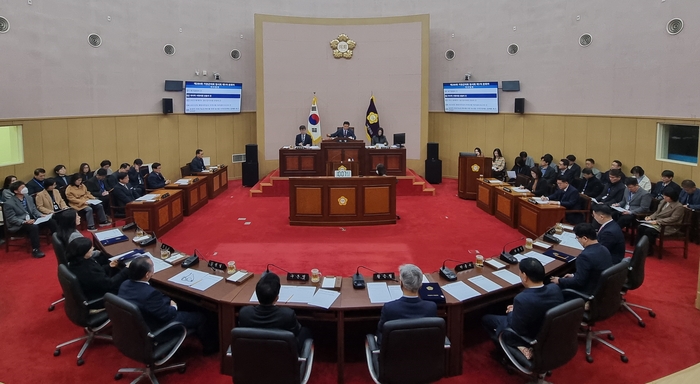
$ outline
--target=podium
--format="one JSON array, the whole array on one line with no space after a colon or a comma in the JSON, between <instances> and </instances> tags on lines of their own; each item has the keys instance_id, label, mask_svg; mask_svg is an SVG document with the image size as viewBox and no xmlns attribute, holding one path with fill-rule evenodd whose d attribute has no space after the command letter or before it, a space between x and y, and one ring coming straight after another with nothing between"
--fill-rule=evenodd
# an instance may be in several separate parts
<instances>
[{"instance_id":1,"label":"podium","mask_svg":"<svg viewBox=\"0 0 700 384\"><path fill-rule=\"evenodd\" d=\"M364 171L365 144L362 140L340 139L338 140L322 140L321 147L324 164L333 163L357 162L358 167L358 171ZM357 175L353 171L353 176Z\"/></svg>"},{"instance_id":2,"label":"podium","mask_svg":"<svg viewBox=\"0 0 700 384\"><path fill-rule=\"evenodd\" d=\"M492 164L491 158L460 155L458 165L458 196L463 199L476 200L477 196L478 179L485 178L491 178Z\"/></svg>"}]
</instances>

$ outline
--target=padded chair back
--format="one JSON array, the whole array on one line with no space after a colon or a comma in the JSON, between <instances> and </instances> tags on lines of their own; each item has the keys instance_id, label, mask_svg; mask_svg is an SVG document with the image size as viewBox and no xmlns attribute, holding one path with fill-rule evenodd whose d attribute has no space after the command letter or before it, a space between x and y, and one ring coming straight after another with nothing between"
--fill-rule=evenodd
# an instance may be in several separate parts
<instances>
[{"instance_id":1,"label":"padded chair back","mask_svg":"<svg viewBox=\"0 0 700 384\"><path fill-rule=\"evenodd\" d=\"M68 202L68 199L66 194L66 190L67 186L63 186L58 189L61 197L67 205Z\"/></svg>"},{"instance_id":2,"label":"padded chair back","mask_svg":"<svg viewBox=\"0 0 700 384\"><path fill-rule=\"evenodd\" d=\"M516 175L515 184L513 185L518 186L526 187L528 186L530 181L531 181L531 177L530 177L526 175L518 174Z\"/></svg>"},{"instance_id":3,"label":"padded chair back","mask_svg":"<svg viewBox=\"0 0 700 384\"><path fill-rule=\"evenodd\" d=\"M607 319L619 311L622 299L620 293L628 275L628 263L623 261L607 269L601 273L597 288L594 294L594 298L590 301L588 319L590 323L594 323L598 321Z\"/></svg>"},{"instance_id":4,"label":"padded chair back","mask_svg":"<svg viewBox=\"0 0 700 384\"><path fill-rule=\"evenodd\" d=\"M577 299L565 302L547 311L542 327L536 338L537 342L533 348L532 368L533 372L541 373L553 370L564 365L574 357L578 350L578 332L584 312L584 300L579 298Z\"/></svg>"},{"instance_id":5,"label":"padded chair back","mask_svg":"<svg viewBox=\"0 0 700 384\"><path fill-rule=\"evenodd\" d=\"M154 362L153 344L152 339L148 336L150 331L142 316L140 311L136 305L111 293L106 293L104 297L105 307L112 324L112 335L114 344L122 354L136 361L146 364L150 364Z\"/></svg>"},{"instance_id":6,"label":"padded chair back","mask_svg":"<svg viewBox=\"0 0 700 384\"><path fill-rule=\"evenodd\" d=\"M57 261L59 265L67 265L67 260L66 255L65 248L62 242L59 238L57 232L52 233L52 244Z\"/></svg>"},{"instance_id":7,"label":"padded chair back","mask_svg":"<svg viewBox=\"0 0 700 384\"><path fill-rule=\"evenodd\" d=\"M181 172L181 177L185 178L183 177L189 176L191 175L190 164L191 163L187 163L185 166L181 167L180 166Z\"/></svg>"},{"instance_id":8,"label":"padded chair back","mask_svg":"<svg viewBox=\"0 0 700 384\"><path fill-rule=\"evenodd\" d=\"M65 300L64 307L67 317L75 324L81 327L88 327L90 316L87 304L87 299L84 294L77 278L68 268L65 264L59 264L58 269L58 279L62 289Z\"/></svg>"},{"instance_id":9,"label":"padded chair back","mask_svg":"<svg viewBox=\"0 0 700 384\"><path fill-rule=\"evenodd\" d=\"M438 317L427 317L425 318L394 320L386 322L383 327L379 358L379 382L386 384L396 383L407 384L417 384L438 381L444 376L445 360L446 353L445 348L445 320Z\"/></svg>"},{"instance_id":10,"label":"padded chair back","mask_svg":"<svg viewBox=\"0 0 700 384\"><path fill-rule=\"evenodd\" d=\"M236 327L231 332L231 350L233 361L233 382L237 384L258 383L288 383L293 384L300 383L301 377L297 341L293 333L285 330Z\"/></svg>"},{"instance_id":11,"label":"padded chair back","mask_svg":"<svg viewBox=\"0 0 700 384\"><path fill-rule=\"evenodd\" d=\"M629 263L628 270L627 281L625 284L625 288L629 290L634 290L641 286L644 280L645 272L645 262L649 249L649 239L645 234L637 243L632 257Z\"/></svg>"}]
</instances>

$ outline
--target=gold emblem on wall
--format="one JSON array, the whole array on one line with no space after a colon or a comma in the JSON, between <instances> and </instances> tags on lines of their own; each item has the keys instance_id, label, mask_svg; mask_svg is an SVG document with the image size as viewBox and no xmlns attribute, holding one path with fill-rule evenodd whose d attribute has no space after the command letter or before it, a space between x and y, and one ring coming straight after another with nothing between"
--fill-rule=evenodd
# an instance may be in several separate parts
<instances>
[{"instance_id":1,"label":"gold emblem on wall","mask_svg":"<svg viewBox=\"0 0 700 384\"><path fill-rule=\"evenodd\" d=\"M338 198L338 202L340 206L344 206L347 205L348 201L348 199L344 196L340 196L342 197Z\"/></svg>"},{"instance_id":2,"label":"gold emblem on wall","mask_svg":"<svg viewBox=\"0 0 700 384\"><path fill-rule=\"evenodd\" d=\"M330 45L333 51L333 57L337 59L342 58L351 59L353 55L353 51L356 46L356 42L350 39L349 39L347 35L343 33L338 36L338 38L331 41Z\"/></svg>"},{"instance_id":3,"label":"gold emblem on wall","mask_svg":"<svg viewBox=\"0 0 700 384\"><path fill-rule=\"evenodd\" d=\"M474 172L478 172L480 170L480 166L478 164L474 164L471 166L471 170Z\"/></svg>"}]
</instances>

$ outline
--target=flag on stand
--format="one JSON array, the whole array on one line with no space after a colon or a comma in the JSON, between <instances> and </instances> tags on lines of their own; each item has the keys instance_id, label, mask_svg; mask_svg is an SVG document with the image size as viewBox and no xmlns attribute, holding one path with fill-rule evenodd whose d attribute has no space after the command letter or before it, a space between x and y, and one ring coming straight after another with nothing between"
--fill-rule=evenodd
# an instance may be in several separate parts
<instances>
[{"instance_id":1,"label":"flag on stand","mask_svg":"<svg viewBox=\"0 0 700 384\"><path fill-rule=\"evenodd\" d=\"M317 99L314 95L312 102L310 113L308 121L308 130L312 136L313 144L316 145L321 141L321 134L320 119L318 111L317 103Z\"/></svg>"},{"instance_id":2,"label":"flag on stand","mask_svg":"<svg viewBox=\"0 0 700 384\"><path fill-rule=\"evenodd\" d=\"M375 104L375 100L374 96L371 96L366 116L366 123L365 121L366 130L367 142L371 144L371 138L377 134L380 127L379 122L379 118Z\"/></svg>"}]
</instances>

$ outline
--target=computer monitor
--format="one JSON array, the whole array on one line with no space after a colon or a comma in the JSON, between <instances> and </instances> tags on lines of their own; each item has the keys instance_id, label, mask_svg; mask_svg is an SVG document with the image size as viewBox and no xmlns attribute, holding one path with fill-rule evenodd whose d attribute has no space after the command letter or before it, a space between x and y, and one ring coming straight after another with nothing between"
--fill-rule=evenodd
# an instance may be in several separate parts
<instances>
[{"instance_id":1,"label":"computer monitor","mask_svg":"<svg viewBox=\"0 0 700 384\"><path fill-rule=\"evenodd\" d=\"M460 157L464 156L465 157L475 157L477 156L476 153L472 152L460 152L459 155Z\"/></svg>"},{"instance_id":2,"label":"computer monitor","mask_svg":"<svg viewBox=\"0 0 700 384\"><path fill-rule=\"evenodd\" d=\"M393 141L395 146L402 147L405 145L405 133L395 133L393 136Z\"/></svg>"}]
</instances>

